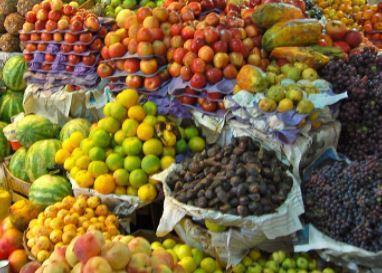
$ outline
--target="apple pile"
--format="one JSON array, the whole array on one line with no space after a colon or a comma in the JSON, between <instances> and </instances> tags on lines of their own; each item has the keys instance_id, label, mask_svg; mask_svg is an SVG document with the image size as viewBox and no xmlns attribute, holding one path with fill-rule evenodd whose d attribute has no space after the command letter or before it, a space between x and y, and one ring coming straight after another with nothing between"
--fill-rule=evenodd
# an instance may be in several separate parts
<instances>
[{"instance_id":1,"label":"apple pile","mask_svg":"<svg viewBox=\"0 0 382 273\"><path fill-rule=\"evenodd\" d=\"M216 85L227 80L235 80L240 68L247 63L265 68L269 64L265 54L261 49L261 32L251 21L251 9L242 9L232 5L223 13L211 12L200 20L195 21L193 16L184 16L193 11L196 17L202 9L202 4L195 2L191 2L193 8L181 8L179 21L173 23L170 29L171 39L167 58L169 63L168 70L170 75L175 78L179 77L188 84L183 93L177 96L182 104L200 106L205 112L215 112L220 109L225 109L222 101L225 95Z\"/></svg>"},{"instance_id":2,"label":"apple pile","mask_svg":"<svg viewBox=\"0 0 382 273\"><path fill-rule=\"evenodd\" d=\"M20 39L25 46L24 55L25 60L29 63L30 70L34 72L53 73L61 73L64 71L71 75L81 76L91 73L95 74L95 69L103 43L102 38L106 35L107 29L99 19L92 13L85 10L77 9L74 4L65 4L60 0L46 0L34 6L31 11L28 11L25 16L26 21L20 34Z\"/></svg>"},{"instance_id":3,"label":"apple pile","mask_svg":"<svg viewBox=\"0 0 382 273\"><path fill-rule=\"evenodd\" d=\"M363 37L362 33L354 29L348 30L347 26L343 22L334 20L327 22L325 27L326 33L323 37L319 42L320 45L325 46L333 46L341 48L343 52L348 53L353 49L358 47L363 41Z\"/></svg>"},{"instance_id":4,"label":"apple pile","mask_svg":"<svg viewBox=\"0 0 382 273\"><path fill-rule=\"evenodd\" d=\"M120 90L127 88L133 88L142 91L143 87L147 92L152 92L159 88L161 84L169 80L169 74L165 68L166 62L166 55L169 44L165 42L170 40L169 33L169 29L171 25L169 21L170 13L168 9L161 7L157 7L153 9L146 7L141 7L136 13L129 10L124 10L120 11L116 19L119 28L114 31L108 33L105 38L105 44L101 52L102 60L97 70L98 75L102 78L107 78L112 82L111 86L113 91Z\"/></svg>"}]
</instances>

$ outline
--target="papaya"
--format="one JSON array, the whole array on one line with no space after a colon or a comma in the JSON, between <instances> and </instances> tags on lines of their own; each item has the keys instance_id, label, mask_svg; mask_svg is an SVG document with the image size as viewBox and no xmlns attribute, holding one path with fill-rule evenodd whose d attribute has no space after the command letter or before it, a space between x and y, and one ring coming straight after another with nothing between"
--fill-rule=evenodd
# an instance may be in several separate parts
<instances>
[{"instance_id":1,"label":"papaya","mask_svg":"<svg viewBox=\"0 0 382 273\"><path fill-rule=\"evenodd\" d=\"M302 10L297 7L290 4L282 3L268 3L258 6L254 11L252 17L253 22L259 27L264 28L269 28L275 24L281 21L286 21L294 19L299 19L304 18L304 14L303 14Z\"/></svg>"},{"instance_id":2,"label":"papaya","mask_svg":"<svg viewBox=\"0 0 382 273\"><path fill-rule=\"evenodd\" d=\"M263 48L267 51L272 51L275 47L306 46L316 44L320 38L322 30L322 26L318 20L312 19L296 19L288 21L284 21L277 23L267 30L264 34L262 38L262 44Z\"/></svg>"},{"instance_id":3,"label":"papaya","mask_svg":"<svg viewBox=\"0 0 382 273\"><path fill-rule=\"evenodd\" d=\"M273 49L271 53L271 57L279 59L285 59L290 62L294 63L295 62L301 62L306 64L310 67L316 68L320 68L326 64L330 61L329 57L309 47L278 47Z\"/></svg>"}]
</instances>

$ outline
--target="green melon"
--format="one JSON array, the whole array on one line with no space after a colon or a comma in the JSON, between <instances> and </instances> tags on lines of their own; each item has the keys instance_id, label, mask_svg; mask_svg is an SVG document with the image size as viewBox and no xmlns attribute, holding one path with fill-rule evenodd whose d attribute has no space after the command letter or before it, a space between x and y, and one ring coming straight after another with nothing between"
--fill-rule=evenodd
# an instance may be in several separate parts
<instances>
[{"instance_id":1,"label":"green melon","mask_svg":"<svg viewBox=\"0 0 382 273\"><path fill-rule=\"evenodd\" d=\"M47 175L43 175L32 183L29 193L29 200L34 204L44 208L57 202L61 201L64 197L72 195L71 185L68 180L61 176Z\"/></svg>"},{"instance_id":2,"label":"green melon","mask_svg":"<svg viewBox=\"0 0 382 273\"><path fill-rule=\"evenodd\" d=\"M91 125L86 119L77 118L69 121L62 128L60 134L60 140L63 141L69 138L71 134L77 131L81 132L86 138L89 134L90 129Z\"/></svg>"},{"instance_id":3,"label":"green melon","mask_svg":"<svg viewBox=\"0 0 382 273\"><path fill-rule=\"evenodd\" d=\"M15 56L8 59L3 68L2 74L3 76L3 80L6 86L11 89L17 91L23 91L26 87L26 83L24 79L24 73L26 72L27 68L27 64L23 56Z\"/></svg>"},{"instance_id":4,"label":"green melon","mask_svg":"<svg viewBox=\"0 0 382 273\"><path fill-rule=\"evenodd\" d=\"M20 147L15 153L12 157L8 167L10 171L13 175L14 176L22 180L27 181L29 180L25 170L25 159L27 151L24 147Z\"/></svg>"},{"instance_id":5,"label":"green melon","mask_svg":"<svg viewBox=\"0 0 382 273\"><path fill-rule=\"evenodd\" d=\"M23 106L23 93L17 92L11 91L13 90L8 90L2 98L1 100L0 107L0 120L7 121L5 122L10 122L11 117L12 117L24 111Z\"/></svg>"},{"instance_id":6,"label":"green melon","mask_svg":"<svg viewBox=\"0 0 382 273\"><path fill-rule=\"evenodd\" d=\"M54 124L44 117L36 115L30 115L26 116L16 124L16 137L23 147L28 147L37 141L45 139L57 138L59 130L59 126Z\"/></svg>"},{"instance_id":7,"label":"green melon","mask_svg":"<svg viewBox=\"0 0 382 273\"><path fill-rule=\"evenodd\" d=\"M6 156L10 155L11 151L11 149L10 145L3 132L3 128L7 125L5 122L0 122L0 161L2 161Z\"/></svg>"},{"instance_id":8,"label":"green melon","mask_svg":"<svg viewBox=\"0 0 382 273\"><path fill-rule=\"evenodd\" d=\"M47 174L51 171L55 170L56 166L54 158L55 158L55 154L61 147L61 142L56 139L49 139L43 140L38 141L31 146L28 150L26 154L25 161L25 169L28 176L29 180L33 182L41 176Z\"/></svg>"}]
</instances>

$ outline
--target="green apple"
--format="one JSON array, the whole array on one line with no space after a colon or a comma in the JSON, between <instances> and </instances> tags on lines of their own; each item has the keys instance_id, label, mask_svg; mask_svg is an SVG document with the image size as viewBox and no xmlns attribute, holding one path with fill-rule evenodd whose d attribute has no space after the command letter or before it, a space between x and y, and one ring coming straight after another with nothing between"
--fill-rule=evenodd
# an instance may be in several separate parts
<instances>
[{"instance_id":1,"label":"green apple","mask_svg":"<svg viewBox=\"0 0 382 273\"><path fill-rule=\"evenodd\" d=\"M296 264L294 260L295 259L287 258L282 262L282 266L284 269L288 269L295 268L296 266Z\"/></svg>"},{"instance_id":2,"label":"green apple","mask_svg":"<svg viewBox=\"0 0 382 273\"><path fill-rule=\"evenodd\" d=\"M335 273L335 272L332 268L326 267L328 268L324 268L322 272L323 273Z\"/></svg>"},{"instance_id":3,"label":"green apple","mask_svg":"<svg viewBox=\"0 0 382 273\"><path fill-rule=\"evenodd\" d=\"M166 249L173 249L175 247L176 243L176 241L170 238L169 239L165 239L162 243L163 247Z\"/></svg>"},{"instance_id":4,"label":"green apple","mask_svg":"<svg viewBox=\"0 0 382 273\"><path fill-rule=\"evenodd\" d=\"M279 269L278 263L276 261L270 260L266 262L265 267L272 270L273 272L277 272Z\"/></svg>"},{"instance_id":5,"label":"green apple","mask_svg":"<svg viewBox=\"0 0 382 273\"><path fill-rule=\"evenodd\" d=\"M121 0L111 0L110 5L115 8L116 7L120 6L121 4Z\"/></svg>"},{"instance_id":6,"label":"green apple","mask_svg":"<svg viewBox=\"0 0 382 273\"><path fill-rule=\"evenodd\" d=\"M145 6L145 7L154 8L156 7L156 3L152 1L148 2Z\"/></svg>"},{"instance_id":7,"label":"green apple","mask_svg":"<svg viewBox=\"0 0 382 273\"><path fill-rule=\"evenodd\" d=\"M260 264L257 263L247 268L246 273L262 273L262 268Z\"/></svg>"},{"instance_id":8,"label":"green apple","mask_svg":"<svg viewBox=\"0 0 382 273\"><path fill-rule=\"evenodd\" d=\"M309 265L309 263L307 259L303 257L298 257L296 260L296 264L299 269L308 269Z\"/></svg>"},{"instance_id":9,"label":"green apple","mask_svg":"<svg viewBox=\"0 0 382 273\"><path fill-rule=\"evenodd\" d=\"M200 266L202 269L208 273L213 273L216 269L217 267L216 262L213 258L209 257L206 257L201 261Z\"/></svg>"},{"instance_id":10,"label":"green apple","mask_svg":"<svg viewBox=\"0 0 382 273\"><path fill-rule=\"evenodd\" d=\"M137 5L137 1L135 0L123 0L122 5L123 8L126 9L132 9Z\"/></svg>"},{"instance_id":11,"label":"green apple","mask_svg":"<svg viewBox=\"0 0 382 273\"><path fill-rule=\"evenodd\" d=\"M160 242L156 241L154 242L152 242L151 245L151 249L156 250L154 249L163 248L162 244Z\"/></svg>"},{"instance_id":12,"label":"green apple","mask_svg":"<svg viewBox=\"0 0 382 273\"><path fill-rule=\"evenodd\" d=\"M193 248L192 251L192 256L196 264L199 266L204 257L204 256L203 252L196 248Z\"/></svg>"},{"instance_id":13,"label":"green apple","mask_svg":"<svg viewBox=\"0 0 382 273\"><path fill-rule=\"evenodd\" d=\"M234 265L232 269L232 272L235 273L244 273L246 269L244 265L240 263L241 264Z\"/></svg>"},{"instance_id":14,"label":"green apple","mask_svg":"<svg viewBox=\"0 0 382 273\"><path fill-rule=\"evenodd\" d=\"M178 258L181 260L186 257L192 257L192 250L190 246L184 244L178 247L179 248L174 249L176 254L177 254Z\"/></svg>"},{"instance_id":15,"label":"green apple","mask_svg":"<svg viewBox=\"0 0 382 273\"><path fill-rule=\"evenodd\" d=\"M277 262L278 263L282 263L286 257L286 253L283 251L275 251L277 252L273 252L272 255L273 260Z\"/></svg>"},{"instance_id":16,"label":"green apple","mask_svg":"<svg viewBox=\"0 0 382 273\"><path fill-rule=\"evenodd\" d=\"M188 256L187 256L183 258L177 263L187 272L185 273L193 273L196 269L197 267L195 262L192 257Z\"/></svg>"},{"instance_id":17,"label":"green apple","mask_svg":"<svg viewBox=\"0 0 382 273\"><path fill-rule=\"evenodd\" d=\"M117 14L122 10L124 9L120 6L119 6L115 8L114 13L115 15L119 15Z\"/></svg>"}]
</instances>

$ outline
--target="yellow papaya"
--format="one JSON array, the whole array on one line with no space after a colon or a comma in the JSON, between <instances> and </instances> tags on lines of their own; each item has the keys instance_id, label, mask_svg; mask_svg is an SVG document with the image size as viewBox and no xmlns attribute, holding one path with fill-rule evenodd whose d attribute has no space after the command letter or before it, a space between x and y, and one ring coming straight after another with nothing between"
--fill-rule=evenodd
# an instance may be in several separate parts
<instances>
[{"instance_id":1,"label":"yellow papaya","mask_svg":"<svg viewBox=\"0 0 382 273\"><path fill-rule=\"evenodd\" d=\"M282 3L267 3L256 7L253 13L252 18L253 22L259 27L264 28L269 28L278 22L290 20L295 19L299 19L304 18L304 14L303 14L302 10L297 7L290 4Z\"/></svg>"},{"instance_id":2,"label":"yellow papaya","mask_svg":"<svg viewBox=\"0 0 382 273\"><path fill-rule=\"evenodd\" d=\"M322 26L318 20L312 19L295 19L288 21L284 21L277 23L267 30L264 34L262 38L262 46L266 51L270 51L277 47L302 46L307 46L312 45L317 43L320 38L322 30Z\"/></svg>"},{"instance_id":3,"label":"yellow papaya","mask_svg":"<svg viewBox=\"0 0 382 273\"><path fill-rule=\"evenodd\" d=\"M286 59L290 62L302 62L306 64L310 67L316 68L316 69L321 67L329 62L330 58L321 53L314 50L308 47L278 47L273 49L271 53L271 57L278 58Z\"/></svg>"}]
</instances>

